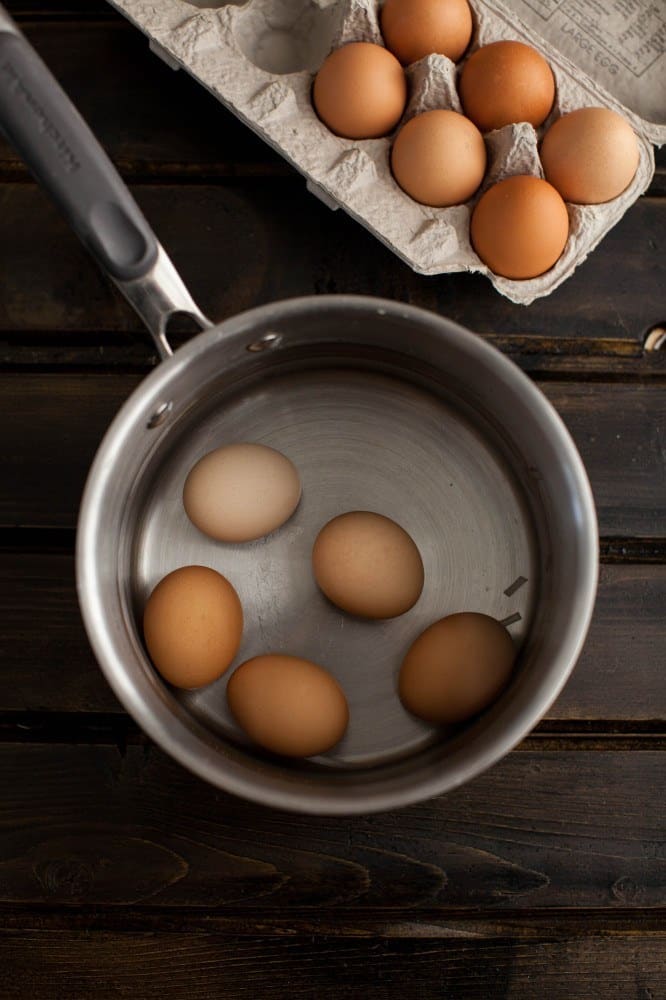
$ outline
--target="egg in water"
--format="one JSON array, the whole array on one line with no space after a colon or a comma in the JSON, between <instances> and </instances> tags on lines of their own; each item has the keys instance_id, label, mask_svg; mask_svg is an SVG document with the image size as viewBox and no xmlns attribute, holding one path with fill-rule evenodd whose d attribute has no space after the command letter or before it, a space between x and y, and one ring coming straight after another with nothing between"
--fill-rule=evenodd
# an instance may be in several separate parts
<instances>
[{"instance_id":1,"label":"egg in water","mask_svg":"<svg viewBox=\"0 0 666 1000\"><path fill-rule=\"evenodd\" d=\"M313 548L312 559L314 575L321 590L332 603L350 614L369 619L387 619L402 615L412 607L420 597L424 582L424 568L418 548L407 532L390 518L370 511L354 511L337 516L327 523L318 535Z\"/></svg>"},{"instance_id":2,"label":"egg in water","mask_svg":"<svg viewBox=\"0 0 666 1000\"><path fill-rule=\"evenodd\" d=\"M146 604L143 617L143 631L147 650L154 665L166 681L180 688L195 689L215 681L228 669L239 649L243 627L243 612L236 590L226 578L211 568L200 566L186 566L175 570L163 578L153 590Z\"/></svg>"},{"instance_id":3,"label":"egg in water","mask_svg":"<svg viewBox=\"0 0 666 1000\"><path fill-rule=\"evenodd\" d=\"M195 526L214 539L225 542L246 542L265 536L278 528L290 518L298 505L302 493L298 471L288 458L276 450L261 444L237 443L218 448L204 456L197 462L188 475L183 489L183 502L187 515Z\"/></svg>"},{"instance_id":4,"label":"egg in water","mask_svg":"<svg viewBox=\"0 0 666 1000\"><path fill-rule=\"evenodd\" d=\"M406 709L418 717L435 725L454 724L466 721L484 709L496 699L509 680L515 661L516 651L509 633L497 620L484 614L464 612L444 617L426 629L411 646L403 662L399 676L399 696Z\"/></svg>"},{"instance_id":5,"label":"egg in water","mask_svg":"<svg viewBox=\"0 0 666 1000\"><path fill-rule=\"evenodd\" d=\"M275 753L292 757L309 757L327 752L342 739L349 721L349 710L344 692L333 676L320 666L304 659L283 654L265 654L247 660L234 671L227 686L227 700L233 716L248 736L261 747Z\"/></svg>"}]
</instances>

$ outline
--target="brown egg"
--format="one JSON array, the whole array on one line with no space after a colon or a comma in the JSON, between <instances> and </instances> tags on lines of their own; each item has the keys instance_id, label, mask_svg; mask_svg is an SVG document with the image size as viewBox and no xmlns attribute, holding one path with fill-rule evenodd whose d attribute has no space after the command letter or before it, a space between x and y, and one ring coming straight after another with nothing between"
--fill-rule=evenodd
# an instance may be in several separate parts
<instances>
[{"instance_id":1,"label":"brown egg","mask_svg":"<svg viewBox=\"0 0 666 1000\"><path fill-rule=\"evenodd\" d=\"M319 587L333 604L353 615L371 619L387 619L403 614L415 604L421 593L424 581L423 563L417 547L407 532L389 518L373 512L358 511L342 514L328 522L320 532L315 542L312 557L314 574Z\"/></svg>"},{"instance_id":2,"label":"brown egg","mask_svg":"<svg viewBox=\"0 0 666 1000\"><path fill-rule=\"evenodd\" d=\"M452 724L462 722L477 714L495 700L508 681L514 664L516 653L512 639L504 627L493 618L482 614L466 612L451 615L438 621L425 630L412 645L403 662L399 677L399 694L404 706L415 715L433 724Z\"/></svg>"},{"instance_id":3,"label":"brown egg","mask_svg":"<svg viewBox=\"0 0 666 1000\"><path fill-rule=\"evenodd\" d=\"M210 683L220 677L231 664L239 648L243 626L243 612L237 593L226 578L212 569L201 566L186 566L172 572L162 579L151 593L144 611L143 628L146 645L153 664L167 681L176 686L188 689L197 688Z\"/></svg>"},{"instance_id":4,"label":"brown egg","mask_svg":"<svg viewBox=\"0 0 666 1000\"><path fill-rule=\"evenodd\" d=\"M622 193L632 181L639 163L639 149L636 135L626 120L611 109L593 107L576 110L556 120L546 133L541 146L541 158L546 178L558 191L566 201L584 204L595 204L607 202Z\"/></svg>"},{"instance_id":5,"label":"brown egg","mask_svg":"<svg viewBox=\"0 0 666 1000\"><path fill-rule=\"evenodd\" d=\"M403 126L397 136L391 152L391 167L396 180L403 190L418 202L435 207L443 207L462 203L473 195L483 180L486 164L486 149L482 135L473 123L457 112L446 110L432 110L416 116Z\"/></svg>"},{"instance_id":6,"label":"brown egg","mask_svg":"<svg viewBox=\"0 0 666 1000\"><path fill-rule=\"evenodd\" d=\"M354 42L335 50L328 56L316 76L313 89L313 102L318 115L331 131L340 136L353 139L366 139L384 136L393 129L401 117L406 103L407 89L405 74L398 60L386 49L381 46L364 42Z\"/></svg>"},{"instance_id":7,"label":"brown egg","mask_svg":"<svg viewBox=\"0 0 666 1000\"><path fill-rule=\"evenodd\" d=\"M264 536L281 526L294 512L300 500L301 488L298 472L290 460L279 452L264 445L241 443L218 448L201 458L191 470L186 480L183 493L183 503L188 516L195 526L214 539L227 542L244 542Z\"/></svg>"},{"instance_id":8,"label":"brown egg","mask_svg":"<svg viewBox=\"0 0 666 1000\"><path fill-rule=\"evenodd\" d=\"M555 93L554 77L546 60L532 47L516 41L500 41L482 47L472 54L463 67L459 83L459 91L465 114L484 132L499 128L511 123L528 122L537 127L546 119L553 105Z\"/></svg>"},{"instance_id":9,"label":"brown egg","mask_svg":"<svg viewBox=\"0 0 666 1000\"><path fill-rule=\"evenodd\" d=\"M495 274L514 279L526 279L540 275L553 266L563 252L568 237L569 225L567 209L561 197L551 185L539 178L521 175L507 178L490 187L481 197L474 209L471 220L471 241L478 256Z\"/></svg>"},{"instance_id":10,"label":"brown egg","mask_svg":"<svg viewBox=\"0 0 666 1000\"><path fill-rule=\"evenodd\" d=\"M381 29L386 45L405 66L433 53L443 54L455 62L461 57L470 42L473 28L471 11L467 0L386 0L380 12Z\"/></svg>"},{"instance_id":11,"label":"brown egg","mask_svg":"<svg viewBox=\"0 0 666 1000\"><path fill-rule=\"evenodd\" d=\"M295 757L307 757L327 752L340 741L348 725L349 713L344 692L336 680L323 668L307 660L287 655L269 654L248 659L233 672L227 687L227 698L230 709L239 724L251 739L264 748L278 754Z\"/></svg>"}]
</instances>

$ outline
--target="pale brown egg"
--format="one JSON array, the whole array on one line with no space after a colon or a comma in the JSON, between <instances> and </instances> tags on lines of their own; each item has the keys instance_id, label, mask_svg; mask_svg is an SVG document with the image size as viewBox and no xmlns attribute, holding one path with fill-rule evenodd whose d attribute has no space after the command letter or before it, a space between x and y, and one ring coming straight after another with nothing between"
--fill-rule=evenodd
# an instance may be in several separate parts
<instances>
[{"instance_id":1,"label":"pale brown egg","mask_svg":"<svg viewBox=\"0 0 666 1000\"><path fill-rule=\"evenodd\" d=\"M529 122L536 128L546 119L553 105L555 94L555 83L552 71L544 58L532 47L516 41L498 41L482 47L472 54L463 67L459 83L459 93L465 114L484 132L500 128L510 123Z\"/></svg>"},{"instance_id":2,"label":"pale brown egg","mask_svg":"<svg viewBox=\"0 0 666 1000\"><path fill-rule=\"evenodd\" d=\"M398 60L385 47L365 42L353 42L333 51L324 62L316 76L313 89L313 103L318 115L331 131L340 136L353 139L366 139L384 136L392 130L401 118L407 100L407 86L404 72Z\"/></svg>"},{"instance_id":3,"label":"pale brown egg","mask_svg":"<svg viewBox=\"0 0 666 1000\"><path fill-rule=\"evenodd\" d=\"M212 538L226 542L244 542L262 537L277 529L294 513L301 497L301 486L298 473L292 462L280 452L260 444L239 443L219 448L202 457L191 470L184 485L183 502L187 515L195 526Z\"/></svg>"},{"instance_id":4,"label":"pale brown egg","mask_svg":"<svg viewBox=\"0 0 666 1000\"><path fill-rule=\"evenodd\" d=\"M514 279L527 279L540 275L552 267L562 254L568 237L569 225L567 208L557 191L544 180L526 174L507 178L490 187L481 197L473 211L470 230L472 244L479 257L495 274Z\"/></svg>"},{"instance_id":5,"label":"pale brown egg","mask_svg":"<svg viewBox=\"0 0 666 1000\"><path fill-rule=\"evenodd\" d=\"M398 58L403 65L408 65L432 53L439 53L456 62L463 54L470 42L473 28L471 11L467 0L386 0L380 12L380 26L386 45Z\"/></svg>"},{"instance_id":6,"label":"pale brown egg","mask_svg":"<svg viewBox=\"0 0 666 1000\"><path fill-rule=\"evenodd\" d=\"M391 152L391 165L394 177L402 189L418 202L435 207L444 207L464 203L474 194L482 182L486 165L486 149L482 135L473 123L457 112L446 110L432 110L416 116L403 126L397 136Z\"/></svg>"},{"instance_id":7,"label":"pale brown egg","mask_svg":"<svg viewBox=\"0 0 666 1000\"><path fill-rule=\"evenodd\" d=\"M348 725L349 711L344 692L334 677L323 668L307 660L288 655L266 654L247 660L234 671L227 686L227 699L231 712L241 727L253 741L268 750L285 756L308 757L327 752L340 741Z\"/></svg>"},{"instance_id":8,"label":"pale brown egg","mask_svg":"<svg viewBox=\"0 0 666 1000\"><path fill-rule=\"evenodd\" d=\"M317 536L312 553L313 570L318 585L329 600L343 610L360 617L372 619L393 618L406 612L416 603L422 591L424 580L423 564L418 548L405 530L388 517L369 511L356 511L339 515L327 523Z\"/></svg>"},{"instance_id":9,"label":"pale brown egg","mask_svg":"<svg viewBox=\"0 0 666 1000\"><path fill-rule=\"evenodd\" d=\"M243 626L243 612L237 593L229 581L213 569L201 566L186 566L172 572L161 580L150 595L144 611L143 624L144 637L151 660L162 676L173 685L188 689L198 688L219 678L229 667L239 648Z\"/></svg>"},{"instance_id":10,"label":"pale brown egg","mask_svg":"<svg viewBox=\"0 0 666 1000\"><path fill-rule=\"evenodd\" d=\"M516 651L510 635L498 621L484 614L465 612L443 618L426 629L411 646L403 662L399 677L399 694L403 704L411 713L433 724L454 724L468 720L493 702L508 682L515 661Z\"/></svg>"},{"instance_id":11,"label":"pale brown egg","mask_svg":"<svg viewBox=\"0 0 666 1000\"><path fill-rule=\"evenodd\" d=\"M639 147L634 131L623 117L608 108L591 107L577 110L565 115L554 122L544 136L540 152L546 178L566 201L583 204L598 204L612 200L623 192L634 178L639 162Z\"/></svg>"}]
</instances>

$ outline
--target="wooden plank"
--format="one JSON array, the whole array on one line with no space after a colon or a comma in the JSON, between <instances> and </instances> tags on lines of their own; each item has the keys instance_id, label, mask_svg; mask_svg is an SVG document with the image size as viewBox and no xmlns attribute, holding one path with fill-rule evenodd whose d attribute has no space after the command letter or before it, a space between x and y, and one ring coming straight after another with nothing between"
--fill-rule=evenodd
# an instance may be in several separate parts
<instances>
[{"instance_id":1,"label":"wooden plank","mask_svg":"<svg viewBox=\"0 0 666 1000\"><path fill-rule=\"evenodd\" d=\"M103 16L107 19L118 15L105 0L69 0L69 2L55 2L55 0L6 0L5 6L15 18L22 21L26 18L41 16L52 18L73 16L82 18Z\"/></svg>"},{"instance_id":2,"label":"wooden plank","mask_svg":"<svg viewBox=\"0 0 666 1000\"><path fill-rule=\"evenodd\" d=\"M185 908L195 916L214 915L228 907L286 918L290 908L347 912L373 906L417 913L496 911L546 911L552 907L621 907L643 911L665 906L663 753L648 751L517 751L470 784L446 796L396 812L353 818L302 817L261 808L224 794L198 780L152 747L130 747L2 744L0 748L0 905L8 907L131 907L134 911Z\"/></svg>"},{"instance_id":3,"label":"wooden plank","mask_svg":"<svg viewBox=\"0 0 666 1000\"><path fill-rule=\"evenodd\" d=\"M5 458L0 486L0 526L73 527L86 474L99 441L118 408L140 380L136 375L81 374L0 374L0 453ZM666 385L655 383L640 384L544 382L541 386L569 427L587 465L597 504L602 535L650 537L664 535L666 496L661 436L666 422Z\"/></svg>"},{"instance_id":4,"label":"wooden plank","mask_svg":"<svg viewBox=\"0 0 666 1000\"><path fill-rule=\"evenodd\" d=\"M604 383L586 385L554 382L542 384L542 389L564 419L582 456L593 488L601 535L662 535L666 526L666 470L663 435L666 424L666 386L628 385Z\"/></svg>"},{"instance_id":5,"label":"wooden plank","mask_svg":"<svg viewBox=\"0 0 666 1000\"><path fill-rule=\"evenodd\" d=\"M0 961L4 964L3 997L7 1000L53 1000L55 983L59 996L105 1000L132 995L145 1000L191 1000L294 997L323 1000L412 998L440 1000L444 997L515 1000L589 1000L589 996L601 996L606 1000L656 1000L666 992L665 949L663 936L603 936L524 942L513 940L485 941L370 941L299 937L280 940L261 938L248 940L207 933L0 932Z\"/></svg>"},{"instance_id":6,"label":"wooden plank","mask_svg":"<svg viewBox=\"0 0 666 1000\"><path fill-rule=\"evenodd\" d=\"M666 672L663 667L666 651L666 566L606 565L600 568L599 588L593 621L579 662L563 693L548 714L547 719L570 720L624 719L645 720L666 719Z\"/></svg>"},{"instance_id":7,"label":"wooden plank","mask_svg":"<svg viewBox=\"0 0 666 1000\"><path fill-rule=\"evenodd\" d=\"M218 321L254 305L290 296L328 292L370 293L416 304L447 316L481 333L511 336L535 333L548 338L564 338L568 343L586 338L618 340L640 350L646 330L664 321L662 289L666 283L666 199L642 199L635 204L572 278L548 297L525 309L498 295L482 275L460 274L427 278L416 274L344 212L331 212L307 192L300 178L252 178L216 185L147 185L133 189L138 201L206 313ZM51 333L57 339L61 332L138 331L141 323L108 280L102 276L43 194L31 184L0 185L0 331Z\"/></svg>"},{"instance_id":8,"label":"wooden plank","mask_svg":"<svg viewBox=\"0 0 666 1000\"><path fill-rule=\"evenodd\" d=\"M121 712L120 707L98 668L86 637L78 608L74 577L73 555L0 552L0 605L3 609L0 637L0 711Z\"/></svg>"},{"instance_id":9,"label":"wooden plank","mask_svg":"<svg viewBox=\"0 0 666 1000\"><path fill-rule=\"evenodd\" d=\"M78 18L82 20L104 18L106 21L121 17L106 0L69 0L61 3L54 0L6 0L5 6L9 10L13 17L23 23L26 19L32 19L36 17L48 19L71 18Z\"/></svg>"},{"instance_id":10,"label":"wooden plank","mask_svg":"<svg viewBox=\"0 0 666 1000\"><path fill-rule=\"evenodd\" d=\"M82 627L75 593L73 557L62 553L0 552L0 606L4 609L0 646L0 713L115 713L122 712L97 666ZM610 565L601 567L599 592L592 627L578 665L564 691L546 717L551 725L584 722L605 726L613 723L666 723L666 673L663 668L665 643L666 565Z\"/></svg>"},{"instance_id":11,"label":"wooden plank","mask_svg":"<svg viewBox=\"0 0 666 1000\"><path fill-rule=\"evenodd\" d=\"M227 176L236 174L287 175L292 171L286 162L185 72L174 72L150 51L147 38L107 5L107 15L102 22L82 23L71 21L30 23L23 19L20 26L123 173L135 176L194 175ZM0 176L28 177L28 172L19 157L4 140L0 140Z\"/></svg>"},{"instance_id":12,"label":"wooden plank","mask_svg":"<svg viewBox=\"0 0 666 1000\"><path fill-rule=\"evenodd\" d=\"M83 376L48 377L14 376L0 381L0 454L7 458L0 485L0 523L7 525L48 523L59 526L73 526L87 472L103 432L125 397L138 382L137 378L127 377L121 380L102 376ZM42 506L51 513L39 513Z\"/></svg>"}]
</instances>

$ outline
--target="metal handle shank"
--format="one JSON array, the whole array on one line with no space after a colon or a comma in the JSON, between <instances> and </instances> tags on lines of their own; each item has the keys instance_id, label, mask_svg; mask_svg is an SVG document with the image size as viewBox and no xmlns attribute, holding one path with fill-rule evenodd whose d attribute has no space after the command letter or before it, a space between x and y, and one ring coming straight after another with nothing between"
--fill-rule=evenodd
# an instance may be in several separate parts
<instances>
[{"instance_id":1,"label":"metal handle shank","mask_svg":"<svg viewBox=\"0 0 666 1000\"><path fill-rule=\"evenodd\" d=\"M4 8L0 4L0 128L31 170L37 180L52 197L86 247L115 282L147 325L162 357L172 353L165 336L168 318L179 311L188 314L204 328L211 325L199 310L117 171L85 122L48 69L18 29Z\"/></svg>"}]
</instances>

